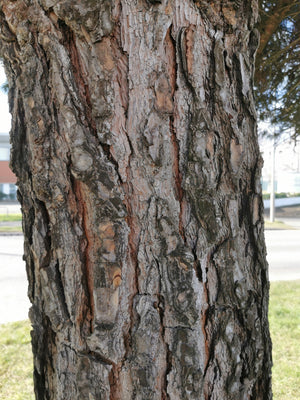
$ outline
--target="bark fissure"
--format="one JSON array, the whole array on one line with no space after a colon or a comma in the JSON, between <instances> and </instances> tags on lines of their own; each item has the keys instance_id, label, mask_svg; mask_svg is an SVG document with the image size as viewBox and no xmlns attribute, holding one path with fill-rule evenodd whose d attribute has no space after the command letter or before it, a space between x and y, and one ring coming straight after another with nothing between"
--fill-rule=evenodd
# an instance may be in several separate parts
<instances>
[{"instance_id":1,"label":"bark fissure","mask_svg":"<svg viewBox=\"0 0 300 400\"><path fill-rule=\"evenodd\" d=\"M161 335L166 348L166 366L164 375L163 379L162 390L162 394L161 399L164 400L169 400L170 398L169 394L168 393L168 374L171 372L172 368L172 352L170 351L170 347L166 339L166 331L165 333L166 328L164 320L165 316L164 317L165 301L164 296L160 294L158 297L159 302L154 304L154 306L158 311L160 317L161 331Z\"/></svg>"},{"instance_id":2,"label":"bark fissure","mask_svg":"<svg viewBox=\"0 0 300 400\"><path fill-rule=\"evenodd\" d=\"M66 299L63 281L61 271L60 272L59 260L57 260L57 261L54 268L56 273L56 277L55 278L58 288L58 299L62 307L64 314L64 323L66 323L70 321L70 316Z\"/></svg>"},{"instance_id":3,"label":"bark fissure","mask_svg":"<svg viewBox=\"0 0 300 400\"><path fill-rule=\"evenodd\" d=\"M179 31L177 37L177 46L180 63L181 69L185 82L185 83L194 97L197 97L193 83L191 81L189 72L188 67L187 54L186 35L187 27L182 27Z\"/></svg>"},{"instance_id":4,"label":"bark fissure","mask_svg":"<svg viewBox=\"0 0 300 400\"><path fill-rule=\"evenodd\" d=\"M88 322L90 328L91 334L94 329L93 323L95 316L95 310L93 290L94 286L93 279L92 263L90 258L90 254L93 248L93 239L90 232L89 227L88 210L86 209L86 205L84 197L82 195L82 190L80 186L80 182L71 177L71 180L74 192L75 197L77 201L77 211L80 215L80 217L84 234L84 240L83 244L84 252L82 258L82 272L83 270L82 279L83 285L87 297L88 307L90 315L81 315L82 320L78 319L78 323L83 326L85 322Z\"/></svg>"},{"instance_id":5,"label":"bark fissure","mask_svg":"<svg viewBox=\"0 0 300 400\"><path fill-rule=\"evenodd\" d=\"M75 349L71 349L77 353L79 357L88 358L98 363L111 366L113 363L112 361L104 357L98 353L89 350L87 351L76 352L76 350Z\"/></svg>"},{"instance_id":6,"label":"bark fissure","mask_svg":"<svg viewBox=\"0 0 300 400\"><path fill-rule=\"evenodd\" d=\"M210 72L208 85L209 89L208 94L208 102L210 105L209 109L210 111L210 116L211 120L213 120L216 112L215 107L216 109L216 93L215 95L216 87L216 69L215 48L216 42L214 38L214 40L212 40L212 49L210 57Z\"/></svg>"},{"instance_id":7,"label":"bark fissure","mask_svg":"<svg viewBox=\"0 0 300 400\"><path fill-rule=\"evenodd\" d=\"M170 125L171 139L172 145L174 149L174 159L173 163L175 186L176 193L180 208L179 223L179 231L182 238L185 243L186 241L183 224L182 219L183 208L182 201L183 203L184 194L182 186L182 175L179 168L180 162L180 157L179 144L177 139L176 132L174 125L174 117L170 115Z\"/></svg>"},{"instance_id":8,"label":"bark fissure","mask_svg":"<svg viewBox=\"0 0 300 400\"><path fill-rule=\"evenodd\" d=\"M138 259L137 257L139 244L136 235L136 231L137 227L135 227L134 222L134 218L131 203L127 203L127 209L128 215L126 219L130 231L128 239L129 249L129 262L131 265L133 270L132 287L132 291L130 295L129 313L130 317L130 325L127 333L125 337L125 342L126 352L123 360L127 359L131 351L132 341L132 332L134 324L134 317L135 313L134 308L134 301L135 297L139 294L138 271Z\"/></svg>"},{"instance_id":9,"label":"bark fissure","mask_svg":"<svg viewBox=\"0 0 300 400\"><path fill-rule=\"evenodd\" d=\"M119 172L119 165L117 161L112 154L110 148L110 146L106 144L102 144L102 148L104 152L105 153L108 160L114 165L115 169L115 171L119 179L120 183L124 183L122 178Z\"/></svg>"},{"instance_id":10,"label":"bark fissure","mask_svg":"<svg viewBox=\"0 0 300 400\"><path fill-rule=\"evenodd\" d=\"M54 370L53 355L53 350L52 346L55 346L55 334L51 328L51 323L46 317L40 321L40 333L38 336L34 330L32 333L33 350L34 360L34 372L33 374L35 386L35 394L37 398L46 399L48 400L52 399L52 394L50 393L49 382L49 378L48 374ZM42 354L39 353L42 349Z\"/></svg>"},{"instance_id":11,"label":"bark fissure","mask_svg":"<svg viewBox=\"0 0 300 400\"><path fill-rule=\"evenodd\" d=\"M36 199L35 203L37 207L40 212L40 217L36 222L38 231L42 231L45 229L44 237L45 255L41 258L40 263L40 268L46 268L49 266L51 257L51 239L50 224L50 220L48 212L45 203L37 199Z\"/></svg>"}]
</instances>

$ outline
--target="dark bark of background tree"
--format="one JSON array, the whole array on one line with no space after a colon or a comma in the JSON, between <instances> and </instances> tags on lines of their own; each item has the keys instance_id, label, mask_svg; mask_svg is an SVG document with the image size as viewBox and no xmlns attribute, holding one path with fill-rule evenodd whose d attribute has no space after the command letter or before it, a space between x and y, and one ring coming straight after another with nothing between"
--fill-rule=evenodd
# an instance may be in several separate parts
<instances>
[{"instance_id":1,"label":"dark bark of background tree","mask_svg":"<svg viewBox=\"0 0 300 400\"><path fill-rule=\"evenodd\" d=\"M268 273L265 254L260 178L261 161L256 134L256 115L252 93L254 57L258 41L255 25L257 18L257 1L132 0L99 1L1 0L1 47L10 86L9 99L13 119L11 132L13 169L18 176L19 198L22 205L31 312L35 391L37 399L117 399L121 400L140 399L271 399L270 379L271 351L267 317L268 297Z\"/></svg>"}]
</instances>

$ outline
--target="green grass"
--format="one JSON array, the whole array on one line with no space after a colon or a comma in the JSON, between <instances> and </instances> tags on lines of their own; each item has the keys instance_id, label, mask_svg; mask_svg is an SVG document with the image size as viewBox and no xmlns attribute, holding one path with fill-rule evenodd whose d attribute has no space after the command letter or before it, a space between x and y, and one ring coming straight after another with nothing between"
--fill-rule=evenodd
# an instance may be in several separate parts
<instances>
[{"instance_id":1,"label":"green grass","mask_svg":"<svg viewBox=\"0 0 300 400\"><path fill-rule=\"evenodd\" d=\"M0 222L9 222L18 221L22 221L22 214L18 213L20 214L0 214Z\"/></svg>"},{"instance_id":2,"label":"green grass","mask_svg":"<svg viewBox=\"0 0 300 400\"><path fill-rule=\"evenodd\" d=\"M273 400L300 400L300 304L300 281L292 282L275 282L271 283L270 301L269 317L271 334L273 343L273 394L274 392Z\"/></svg>"},{"instance_id":3,"label":"green grass","mask_svg":"<svg viewBox=\"0 0 300 400\"><path fill-rule=\"evenodd\" d=\"M10 233L18 232L22 232L21 222L22 220L22 215L20 214L0 214L0 221L1 225L0 228L0 232L12 232ZM11 222L13 222L13 224L9 224ZM9 223L7 224L7 225L4 223ZM2 225L3 222L4 224Z\"/></svg>"},{"instance_id":4,"label":"green grass","mask_svg":"<svg viewBox=\"0 0 300 400\"><path fill-rule=\"evenodd\" d=\"M273 400L299 400L300 398L300 319L300 281L295 281L291 282L271 282L269 318L271 333L273 344ZM28 321L23 321L15 323L11 323L0 325L0 399L17 400L34 400L32 380L32 360L30 340L30 325Z\"/></svg>"},{"instance_id":5,"label":"green grass","mask_svg":"<svg viewBox=\"0 0 300 400\"><path fill-rule=\"evenodd\" d=\"M33 381L32 374L33 366L30 339L30 333L31 327L29 321L22 321L0 325L0 399L15 400L34 400L33 387Z\"/></svg>"},{"instance_id":6,"label":"green grass","mask_svg":"<svg viewBox=\"0 0 300 400\"><path fill-rule=\"evenodd\" d=\"M11 233L18 232L22 232L22 227L20 226L0 226L0 232L13 232Z\"/></svg>"}]
</instances>

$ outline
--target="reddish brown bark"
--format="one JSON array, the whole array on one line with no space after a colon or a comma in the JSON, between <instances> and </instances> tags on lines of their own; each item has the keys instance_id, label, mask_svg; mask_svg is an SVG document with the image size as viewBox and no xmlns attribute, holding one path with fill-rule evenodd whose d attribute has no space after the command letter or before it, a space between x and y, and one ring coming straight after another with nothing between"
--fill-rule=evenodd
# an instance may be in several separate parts
<instances>
[{"instance_id":1,"label":"reddish brown bark","mask_svg":"<svg viewBox=\"0 0 300 400\"><path fill-rule=\"evenodd\" d=\"M213 2L172 0L157 2L143 1L33 1L1 1L1 48L10 84L10 102L13 119L12 134L12 163L17 176L24 219L25 250L32 310L35 391L37 399L198 399L271 399L270 379L271 349L267 320L268 276L264 245L260 175L261 162L256 133L256 116L252 92L253 50L250 45L258 10L256 1Z\"/></svg>"}]
</instances>

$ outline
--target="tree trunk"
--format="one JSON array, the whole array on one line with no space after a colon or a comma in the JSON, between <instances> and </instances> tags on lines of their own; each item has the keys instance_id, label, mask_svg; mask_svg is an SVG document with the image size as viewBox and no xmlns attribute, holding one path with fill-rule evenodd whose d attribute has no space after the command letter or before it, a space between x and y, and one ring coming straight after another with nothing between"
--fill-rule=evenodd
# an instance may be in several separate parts
<instances>
[{"instance_id":1,"label":"tree trunk","mask_svg":"<svg viewBox=\"0 0 300 400\"><path fill-rule=\"evenodd\" d=\"M80 0L0 0L1 46L10 86L9 101L12 114L12 167L18 178L19 198L22 206L26 261L31 309L35 393L37 399L109 399L113 400L178 399L270 399L271 346L268 328L268 273L265 253L260 177L261 163L256 131L256 116L252 92L254 57L258 41L256 29L257 0L221 1L165 0Z\"/></svg>"}]
</instances>

